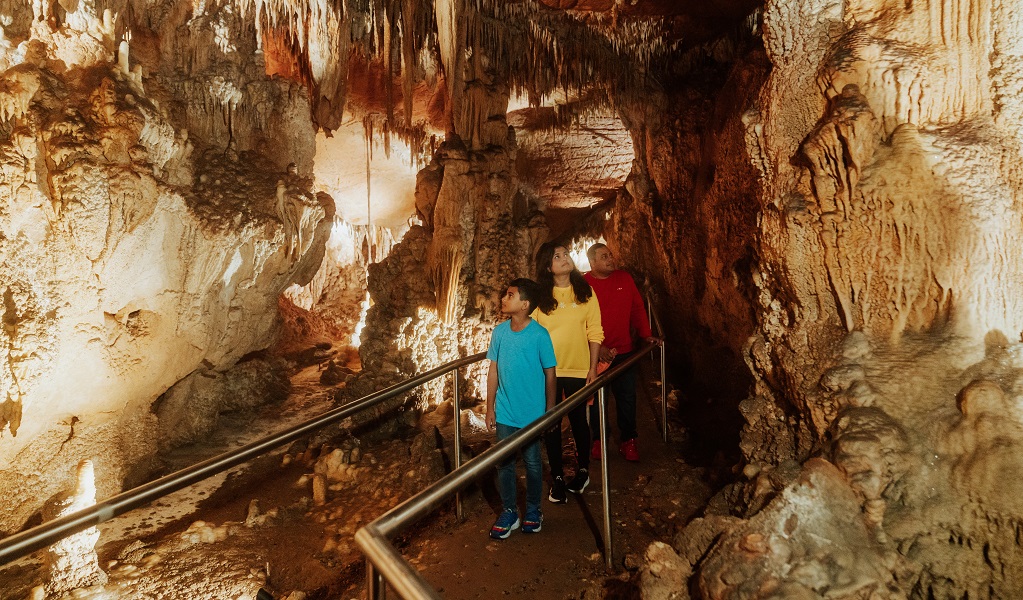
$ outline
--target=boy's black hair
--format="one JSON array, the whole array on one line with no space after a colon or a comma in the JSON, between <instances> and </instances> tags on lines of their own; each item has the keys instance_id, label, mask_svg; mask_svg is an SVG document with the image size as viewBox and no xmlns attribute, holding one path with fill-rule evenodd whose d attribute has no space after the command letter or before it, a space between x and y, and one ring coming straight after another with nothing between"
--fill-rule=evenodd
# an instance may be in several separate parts
<instances>
[{"instance_id":1,"label":"boy's black hair","mask_svg":"<svg viewBox=\"0 0 1023 600\"><path fill-rule=\"evenodd\" d=\"M539 285L531 279L525 278L517 278L509 283L507 287L515 287L518 289L519 299L529 302L529 310L530 314L536 308L540 292Z\"/></svg>"},{"instance_id":2,"label":"boy's black hair","mask_svg":"<svg viewBox=\"0 0 1023 600\"><path fill-rule=\"evenodd\" d=\"M545 314L549 314L557 307L557 303L553 296L554 278L551 268L552 261L557 247L568 248L564 244L553 242L546 242L538 249L535 259L535 268L537 276L539 291L537 306ZM586 303L593 294L591 287L578 269L574 267L569 277L576 301L580 304Z\"/></svg>"}]
</instances>

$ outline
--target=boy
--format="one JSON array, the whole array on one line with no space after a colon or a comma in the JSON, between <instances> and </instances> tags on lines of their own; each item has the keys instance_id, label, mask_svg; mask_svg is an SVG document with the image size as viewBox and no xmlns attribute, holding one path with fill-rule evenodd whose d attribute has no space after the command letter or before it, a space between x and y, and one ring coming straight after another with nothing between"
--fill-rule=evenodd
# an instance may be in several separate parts
<instances>
[{"instance_id":1,"label":"boy","mask_svg":"<svg viewBox=\"0 0 1023 600\"><path fill-rule=\"evenodd\" d=\"M490 361L487 385L487 427L492 430L496 424L497 440L501 441L534 421L553 406L556 383L554 349L549 333L529 316L535 307L539 292L538 284L528 278L512 280L501 300L501 313L511 318L499 324L493 331L487 356ZM542 475L539 438L523 450L527 484L526 513L521 525L525 533L540 533L542 522L540 506L542 492ZM502 512L491 529L490 537L504 540L520 525L516 497L516 474L515 457L511 457L498 468L498 484L503 506Z\"/></svg>"}]
</instances>

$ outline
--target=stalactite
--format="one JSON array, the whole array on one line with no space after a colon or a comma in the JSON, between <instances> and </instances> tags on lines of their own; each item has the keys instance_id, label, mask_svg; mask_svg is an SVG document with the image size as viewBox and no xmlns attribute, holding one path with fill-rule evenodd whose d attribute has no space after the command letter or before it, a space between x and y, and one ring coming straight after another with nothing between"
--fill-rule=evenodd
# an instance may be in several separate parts
<instances>
[{"instance_id":1,"label":"stalactite","mask_svg":"<svg viewBox=\"0 0 1023 600\"><path fill-rule=\"evenodd\" d=\"M430 246L430 253L428 257L428 263L436 292L438 317L446 324L451 324L455 322L459 289L459 279L465 258L462 237L458 231L449 229L437 232Z\"/></svg>"},{"instance_id":2,"label":"stalactite","mask_svg":"<svg viewBox=\"0 0 1023 600\"><path fill-rule=\"evenodd\" d=\"M366 187L367 191L366 202L366 208L367 228L371 229L373 225L372 218L371 185L371 167L372 155L373 133L373 126L372 117L368 115L363 119L365 134L365 161ZM370 241L368 249L368 255L367 264L374 262L372 241Z\"/></svg>"},{"instance_id":3,"label":"stalactite","mask_svg":"<svg viewBox=\"0 0 1023 600\"><path fill-rule=\"evenodd\" d=\"M401 4L402 10L400 22L404 25L401 29L401 63L404 121L404 127L408 129L412 128L413 96L413 90L415 79L415 63L416 59L415 42L415 30L416 12L418 4L415 0L402 0Z\"/></svg>"},{"instance_id":4,"label":"stalactite","mask_svg":"<svg viewBox=\"0 0 1023 600\"><path fill-rule=\"evenodd\" d=\"M458 115L461 109L462 88L464 84L462 41L462 34L460 30L463 0L436 0L435 5L438 40L441 58L445 73L445 81L448 87L448 97L450 101L448 108L450 116Z\"/></svg>"},{"instance_id":5,"label":"stalactite","mask_svg":"<svg viewBox=\"0 0 1023 600\"><path fill-rule=\"evenodd\" d=\"M413 98L416 80L423 68L424 48L439 47L447 87L448 109L457 129L466 127L466 120L483 113L480 106L461 107L462 102L475 102L463 93L467 75L463 49L474 48L493 58L499 75L514 91L528 91L531 97L539 98L561 89L574 96L595 88L642 89L646 74L665 65L682 40L664 42L664 33L671 25L671 20L552 10L535 0L508 2L501 0L442 0L419 2L412 0L273 0L233 0L243 21L250 22L257 51L266 51L268 31L280 31L290 42L295 60L312 95L315 121L326 130L338 128L345 105L347 71L352 48L360 48L366 62L383 61L387 74L386 100L387 132L413 129ZM394 120L393 77L400 76L404 116L401 128ZM208 55L194 54L188 72L202 71L211 59ZM197 17L219 9L204 2L193 11Z\"/></svg>"},{"instance_id":6,"label":"stalactite","mask_svg":"<svg viewBox=\"0 0 1023 600\"><path fill-rule=\"evenodd\" d=\"M392 49L392 33L394 28L392 22L392 16L388 11L387 7L382 7L383 18L382 29L382 54L385 65L386 80L385 87L385 107L386 123L394 122L394 91L393 86L394 78ZM385 154L388 158L390 154L389 139L385 130Z\"/></svg>"}]
</instances>

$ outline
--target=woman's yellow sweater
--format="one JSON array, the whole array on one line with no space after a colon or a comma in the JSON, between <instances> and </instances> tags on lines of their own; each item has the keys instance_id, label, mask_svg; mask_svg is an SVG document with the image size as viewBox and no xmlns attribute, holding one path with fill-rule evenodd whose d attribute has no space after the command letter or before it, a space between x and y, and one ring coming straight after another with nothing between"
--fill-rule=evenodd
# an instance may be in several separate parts
<instances>
[{"instance_id":1,"label":"woman's yellow sweater","mask_svg":"<svg viewBox=\"0 0 1023 600\"><path fill-rule=\"evenodd\" d=\"M556 373L558 377L585 378L589 370L590 362L589 342L601 343L604 337L601 321L599 305L595 293L586 303L577 304L573 287L553 287L553 294L558 306L548 315L538 309L533 312L532 317L550 333L557 362Z\"/></svg>"}]
</instances>

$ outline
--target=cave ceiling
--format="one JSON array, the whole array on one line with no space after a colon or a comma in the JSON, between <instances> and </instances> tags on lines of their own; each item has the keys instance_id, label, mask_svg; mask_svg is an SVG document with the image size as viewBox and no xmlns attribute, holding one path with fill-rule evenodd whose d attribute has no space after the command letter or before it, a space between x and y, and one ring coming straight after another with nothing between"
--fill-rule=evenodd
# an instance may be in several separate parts
<instances>
[{"instance_id":1,"label":"cave ceiling","mask_svg":"<svg viewBox=\"0 0 1023 600\"><path fill-rule=\"evenodd\" d=\"M761 3L756 0L733 0L722 2L525 0L516 2L475 2L476 15L461 34L461 45L481 48L492 59L487 68L497 76L487 84L504 83L512 92L508 123L516 129L520 154L517 172L525 194L536 199L551 219L563 219L556 211L584 211L614 196L630 170L633 150L628 130L618 117L611 96L643 95L646 88L678 74L676 58L688 48L722 35L744 21ZM294 30L298 17L266 19L275 26L262 35L267 73L295 80L314 91L313 122L330 137L358 135L352 119L373 122L377 134L398 135L412 157L421 163L454 128L442 54L443 24L436 16L444 3L347 2L340 20L349 24L352 36L337 42L338 63L319 71L341 70L341 74L314 76L317 51L313 32L323 24L308 22L298 29L308 38L304 43ZM362 214L363 193L334 194L342 214ZM409 181L408 172L383 166L372 167L382 179ZM294 4L268 5L265 10L295 11ZM357 178L362 163L339 167ZM402 194L404 206L412 195Z\"/></svg>"},{"instance_id":2,"label":"cave ceiling","mask_svg":"<svg viewBox=\"0 0 1023 600\"><path fill-rule=\"evenodd\" d=\"M169 109L171 121L189 132L191 141L217 146L224 127L195 121L228 120L227 140L234 141L238 120L249 119L262 129L266 94L266 76L299 85L309 97L311 126L330 138L341 129L349 137L360 119L366 132L399 139L416 165L432 154L439 140L458 132L451 87L468 77L489 87L498 86L526 99L511 123L526 136L545 135L540 141L524 138L525 146L561 144L547 135L553 129L583 131L560 150L547 150L570 171L573 167L559 157L594 140L592 151L603 152L601 141L617 140L627 132L617 120L613 97L640 94L678 67L680 52L722 35L745 21L763 3L758 0L707 2L659 0L543 0L493 1L306 0L302 1L224 0L181 2L174 0L83 0L79 2L0 0L0 68L23 62L34 40L55 48L50 54L67 68L96 62L104 36L127 45L128 62L146 86L146 95ZM523 170L530 193L545 194L554 205L589 206L620 186L620 157L614 158L583 185L565 185L548 177L569 179L563 169ZM486 55L486 78L465 71L465 65L451 65L456 47ZM76 56L76 41L60 39L69 28L68 37L93 38L92 57ZM312 159L307 149L293 161L301 172L311 171ZM596 118L597 125L580 124L575 114ZM382 154L389 155L390 139L382 140ZM455 22L443 16L454 11L461 15ZM541 175L549 180L528 181L530 175ZM558 109L557 118L550 118L550 108ZM612 127L610 138L600 132Z\"/></svg>"}]
</instances>

